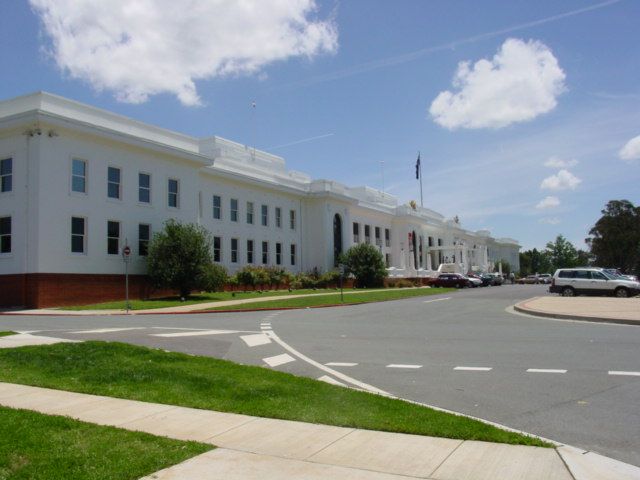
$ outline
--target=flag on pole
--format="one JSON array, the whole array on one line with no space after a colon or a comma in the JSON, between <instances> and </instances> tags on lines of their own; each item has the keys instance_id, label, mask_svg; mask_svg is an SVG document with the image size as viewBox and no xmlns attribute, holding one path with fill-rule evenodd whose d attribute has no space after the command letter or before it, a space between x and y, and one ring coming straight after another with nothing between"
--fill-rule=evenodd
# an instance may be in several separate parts
<instances>
[{"instance_id":1,"label":"flag on pole","mask_svg":"<svg viewBox=\"0 0 640 480\"><path fill-rule=\"evenodd\" d=\"M419 179L420 177L420 154L419 152L415 167L416 171L416 179Z\"/></svg>"}]
</instances>

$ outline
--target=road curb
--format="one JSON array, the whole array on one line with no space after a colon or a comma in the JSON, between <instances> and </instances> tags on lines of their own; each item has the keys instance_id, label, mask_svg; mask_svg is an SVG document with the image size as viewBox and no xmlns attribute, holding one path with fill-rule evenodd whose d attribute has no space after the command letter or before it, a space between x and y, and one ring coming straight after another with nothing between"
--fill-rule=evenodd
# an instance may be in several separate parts
<instances>
[{"instance_id":1,"label":"road curb","mask_svg":"<svg viewBox=\"0 0 640 480\"><path fill-rule=\"evenodd\" d=\"M625 319L609 318L589 316L578 315L562 314L530 309L519 304L513 305L513 309L518 312L534 316L546 318L561 319L581 321L597 323L619 324L640 326L639 322L633 320Z\"/></svg>"}]
</instances>

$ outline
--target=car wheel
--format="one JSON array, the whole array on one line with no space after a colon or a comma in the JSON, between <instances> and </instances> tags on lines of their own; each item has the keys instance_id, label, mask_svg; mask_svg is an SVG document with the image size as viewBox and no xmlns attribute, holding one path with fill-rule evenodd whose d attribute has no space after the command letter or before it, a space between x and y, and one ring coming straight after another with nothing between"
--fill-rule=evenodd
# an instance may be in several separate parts
<instances>
[{"instance_id":1,"label":"car wheel","mask_svg":"<svg viewBox=\"0 0 640 480\"><path fill-rule=\"evenodd\" d=\"M625 298L629 297L629 292L626 288L622 287L620 287L615 290L615 296L619 298Z\"/></svg>"},{"instance_id":2,"label":"car wheel","mask_svg":"<svg viewBox=\"0 0 640 480\"><path fill-rule=\"evenodd\" d=\"M571 297L575 296L575 290L571 287L564 287L562 290L561 295L565 297Z\"/></svg>"}]
</instances>

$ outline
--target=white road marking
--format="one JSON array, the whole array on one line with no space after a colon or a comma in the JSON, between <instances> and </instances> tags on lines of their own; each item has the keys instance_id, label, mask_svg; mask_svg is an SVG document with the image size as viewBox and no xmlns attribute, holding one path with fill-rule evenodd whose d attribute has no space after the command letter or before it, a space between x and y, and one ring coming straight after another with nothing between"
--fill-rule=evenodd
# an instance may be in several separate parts
<instances>
[{"instance_id":1,"label":"white road marking","mask_svg":"<svg viewBox=\"0 0 640 480\"><path fill-rule=\"evenodd\" d=\"M271 339L263 333L259 333L261 334L246 335L239 337L250 347L252 347L271 343Z\"/></svg>"},{"instance_id":2,"label":"white road marking","mask_svg":"<svg viewBox=\"0 0 640 480\"><path fill-rule=\"evenodd\" d=\"M107 328L88 330L74 331L68 332L74 334L82 334L103 333L107 333L125 331L143 329L147 327L131 327L127 328Z\"/></svg>"},{"instance_id":3,"label":"white road marking","mask_svg":"<svg viewBox=\"0 0 640 480\"><path fill-rule=\"evenodd\" d=\"M471 367L461 366L457 366L453 369L455 370L462 371L488 371L492 370L492 367Z\"/></svg>"},{"instance_id":4,"label":"white road marking","mask_svg":"<svg viewBox=\"0 0 640 480\"><path fill-rule=\"evenodd\" d=\"M263 358L263 361L269 365L269 366L274 367L295 361L295 358L285 353L285 354L278 355L270 357Z\"/></svg>"},{"instance_id":5,"label":"white road marking","mask_svg":"<svg viewBox=\"0 0 640 480\"><path fill-rule=\"evenodd\" d=\"M271 326L271 323L261 323L260 326Z\"/></svg>"},{"instance_id":6,"label":"white road marking","mask_svg":"<svg viewBox=\"0 0 640 480\"><path fill-rule=\"evenodd\" d=\"M568 371L565 369L540 369L530 368L532 369L528 369L525 371L532 373L565 373Z\"/></svg>"},{"instance_id":7,"label":"white road marking","mask_svg":"<svg viewBox=\"0 0 640 480\"><path fill-rule=\"evenodd\" d=\"M623 376L640 376L640 372L638 371L608 371L609 376L610 375Z\"/></svg>"},{"instance_id":8,"label":"white road marking","mask_svg":"<svg viewBox=\"0 0 640 480\"><path fill-rule=\"evenodd\" d=\"M385 367L387 368L391 368L410 369L417 369L422 368L422 365L401 364L400 364L390 364Z\"/></svg>"},{"instance_id":9,"label":"white road marking","mask_svg":"<svg viewBox=\"0 0 640 480\"><path fill-rule=\"evenodd\" d=\"M341 362L329 362L324 365L329 366L337 366L348 367L357 366L358 364L359 363Z\"/></svg>"},{"instance_id":10,"label":"white road marking","mask_svg":"<svg viewBox=\"0 0 640 480\"><path fill-rule=\"evenodd\" d=\"M175 337L183 337L200 336L213 335L228 334L239 333L239 331L229 330L205 330L203 331L196 331L180 332L161 334L150 334L150 336L162 337L166 337L170 338Z\"/></svg>"},{"instance_id":11,"label":"white road marking","mask_svg":"<svg viewBox=\"0 0 640 480\"><path fill-rule=\"evenodd\" d=\"M391 394L366 383L357 380L322 364L308 357L295 349L279 338L274 331L271 331L266 333L272 339L281 346L301 360L342 380L356 387L370 392L389 397L394 398Z\"/></svg>"},{"instance_id":12,"label":"white road marking","mask_svg":"<svg viewBox=\"0 0 640 480\"><path fill-rule=\"evenodd\" d=\"M442 298L429 300L422 302L424 303L428 303L440 301L447 300L449 300L453 297L445 297L447 298Z\"/></svg>"},{"instance_id":13,"label":"white road marking","mask_svg":"<svg viewBox=\"0 0 640 480\"><path fill-rule=\"evenodd\" d=\"M347 387L347 385L333 378L326 375L324 375L320 377L319 376L318 380L334 385L345 387Z\"/></svg>"}]
</instances>

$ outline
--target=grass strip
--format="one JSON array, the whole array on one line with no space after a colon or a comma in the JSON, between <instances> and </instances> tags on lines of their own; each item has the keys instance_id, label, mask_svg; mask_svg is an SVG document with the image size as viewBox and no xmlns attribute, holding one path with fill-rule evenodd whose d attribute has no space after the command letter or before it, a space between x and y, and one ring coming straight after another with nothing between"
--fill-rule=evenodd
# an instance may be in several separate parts
<instances>
[{"instance_id":1,"label":"grass strip","mask_svg":"<svg viewBox=\"0 0 640 480\"><path fill-rule=\"evenodd\" d=\"M301 377L260 367L241 365L215 358L194 356L120 343L102 342L83 342L0 350L0 381L174 405L323 424L461 439L469 439L514 444L551 446L537 439L500 429L476 420L437 411L403 401L332 385L305 377Z\"/></svg>"},{"instance_id":2,"label":"grass strip","mask_svg":"<svg viewBox=\"0 0 640 480\"><path fill-rule=\"evenodd\" d=\"M23 480L84 480L137 479L212 449L211 445L167 439L139 432L132 432L115 428L90 424L59 416L52 416L34 412L0 407L0 479Z\"/></svg>"},{"instance_id":3,"label":"grass strip","mask_svg":"<svg viewBox=\"0 0 640 480\"><path fill-rule=\"evenodd\" d=\"M422 296L426 296L449 293L457 289L433 288L410 288L408 289L392 289L381 291L359 291L345 295L343 301L339 292L328 295L316 296L311 296L278 300L271 300L246 304L241 304L208 308L204 311L225 310L236 310L270 308L302 308L323 306L341 304L349 305L365 303L398 300Z\"/></svg>"},{"instance_id":4,"label":"grass strip","mask_svg":"<svg viewBox=\"0 0 640 480\"><path fill-rule=\"evenodd\" d=\"M8 336L17 334L15 333L17 332L9 331L0 331L0 337Z\"/></svg>"},{"instance_id":5,"label":"grass strip","mask_svg":"<svg viewBox=\"0 0 640 480\"><path fill-rule=\"evenodd\" d=\"M190 296L183 301L178 296L145 300L135 299L130 300L130 306L132 310L137 310L163 308L221 301L239 300L273 296L314 294L331 293L335 293L335 289L303 289L290 291L286 290L256 291L241 292L243 291L204 293ZM125 309L125 300L102 303L60 307L61 310L86 310ZM354 289L345 289L345 292L350 291L354 291Z\"/></svg>"}]
</instances>

